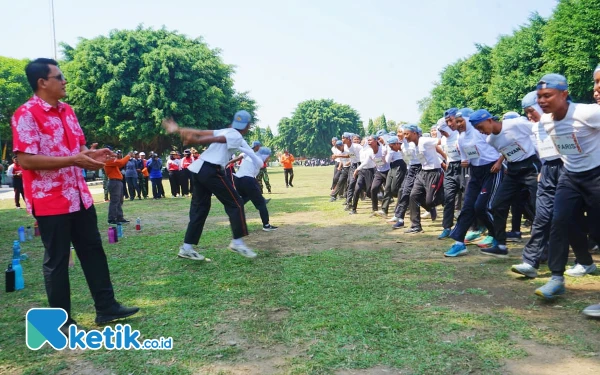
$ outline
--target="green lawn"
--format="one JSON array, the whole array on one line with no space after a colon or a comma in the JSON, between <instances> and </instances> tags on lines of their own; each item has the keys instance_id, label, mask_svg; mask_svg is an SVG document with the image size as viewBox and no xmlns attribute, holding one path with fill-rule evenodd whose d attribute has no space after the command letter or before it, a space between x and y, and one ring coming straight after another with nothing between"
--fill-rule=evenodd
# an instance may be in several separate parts
<instances>
[{"instance_id":1,"label":"green lawn","mask_svg":"<svg viewBox=\"0 0 600 375\"><path fill-rule=\"evenodd\" d=\"M550 347L563 356L560 363L583 361L600 372L600 321L583 318L579 310L600 300L600 275L567 280L568 294L554 303L541 302L532 292L546 281L550 273L543 266L539 280L524 280L509 272L510 265L519 262L519 247L512 248L509 261L485 257L470 248L470 255L457 259L444 259L442 253L451 243L435 240L441 224L424 220L426 233L412 236L392 231L381 219L369 218L369 201L359 203L359 215L350 218L339 203L327 202L332 167L297 167L294 188L285 189L282 169L270 168L273 192L269 206L272 224L280 227L277 232L262 233L258 213L251 204L246 206L250 235L246 241L260 255L252 261L226 250L231 234L221 203L215 200L199 247L213 262L195 262L177 258L177 250L182 241L188 219L189 198L124 202L124 213L129 219L142 218L143 230L136 233L133 223L125 228L125 237L117 244L108 244L106 237L107 204L101 202L102 194L94 195L117 299L125 304L141 306L140 314L122 321L141 331L143 338L173 337L174 347L172 351L55 351L47 346L35 352L25 346L25 314L30 307L47 307L41 268L43 249L39 237L21 246L30 259L23 262L27 288L15 293L5 294L3 280L0 301L0 373L15 374L313 374L347 373L342 369L365 369L361 374L379 373L377 368L409 374L507 374L506 362L520 364L538 358L527 343L541 351ZM5 268L12 254L11 246L19 225L34 225L25 210L15 210L11 199L0 202L0 263ZM73 316L84 329L95 329L93 304L78 262L71 272ZM539 363L540 369L558 358L553 357Z\"/></svg>"}]
</instances>

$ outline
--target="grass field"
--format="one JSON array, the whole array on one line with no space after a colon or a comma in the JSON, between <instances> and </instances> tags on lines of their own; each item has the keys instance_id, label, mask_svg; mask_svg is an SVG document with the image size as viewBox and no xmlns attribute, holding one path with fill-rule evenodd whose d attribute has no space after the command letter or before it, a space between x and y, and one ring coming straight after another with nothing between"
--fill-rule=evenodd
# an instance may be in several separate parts
<instances>
[{"instance_id":1,"label":"grass field","mask_svg":"<svg viewBox=\"0 0 600 375\"><path fill-rule=\"evenodd\" d=\"M537 280L520 278L509 271L510 265L519 263L523 242L510 248L511 259L497 259L480 255L474 246L468 255L457 259L445 259L442 254L452 243L436 240L441 223L423 219L425 234L406 235L378 218L370 218L370 201L359 203L359 215L349 216L338 202L330 203L328 196L332 167L296 167L294 188L285 189L282 170L272 167L269 172L273 186L269 208L272 224L281 227L275 232L263 233L257 211L250 203L246 208L250 235L245 241L260 255L251 261L225 249L232 235L221 203L215 200L199 248L213 262L194 262L176 257L188 220L189 198L124 202L126 218L142 217L143 231L136 232L132 223L125 230L125 237L118 244L107 244L107 206L96 193L100 232L103 236L117 299L124 304L141 306L141 313L123 321L141 332L143 338L173 337L174 347L172 351L55 351L47 346L35 352L25 346L25 314L30 307L47 307L41 268L43 249L39 237L22 245L30 259L23 262L27 288L15 293L5 293L2 280L0 303L0 374L9 374L353 374L600 374L600 320L587 319L579 312L586 306L600 301L600 275L591 275L577 279L567 277L568 294L554 302L544 302L532 293L551 276L544 265ZM9 262L18 225L34 225L25 210L15 210L11 199L0 201L0 263L4 269ZM93 304L78 262L71 272L73 315L83 329L97 329Z\"/></svg>"}]
</instances>

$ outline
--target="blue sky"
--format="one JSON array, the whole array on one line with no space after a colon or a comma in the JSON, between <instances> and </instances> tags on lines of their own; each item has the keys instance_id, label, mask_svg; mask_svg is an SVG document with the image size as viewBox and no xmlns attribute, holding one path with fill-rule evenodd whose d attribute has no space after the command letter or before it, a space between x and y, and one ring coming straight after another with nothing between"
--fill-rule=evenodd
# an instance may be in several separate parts
<instances>
[{"instance_id":1,"label":"blue sky","mask_svg":"<svg viewBox=\"0 0 600 375\"><path fill-rule=\"evenodd\" d=\"M106 34L113 29L131 29L140 24L149 27L176 30L192 38L201 37L212 47L221 49L223 61L236 66L235 86L238 91L249 91L260 107L257 114L263 127L270 126L274 129L281 117L290 116L299 102L310 99L329 98L356 108L365 122L384 113L389 120L416 122L419 118L417 101L427 96L443 67L475 52L474 43L493 45L501 35L508 34L525 23L532 12L538 12L544 17L550 16L556 4L554 0L436 0L398 1L313 0L293 1L256 0L252 1L156 0L54 0L56 41L76 45L80 36L87 39ZM53 57L50 0L5 1L0 29L0 55L18 58Z\"/></svg>"}]
</instances>

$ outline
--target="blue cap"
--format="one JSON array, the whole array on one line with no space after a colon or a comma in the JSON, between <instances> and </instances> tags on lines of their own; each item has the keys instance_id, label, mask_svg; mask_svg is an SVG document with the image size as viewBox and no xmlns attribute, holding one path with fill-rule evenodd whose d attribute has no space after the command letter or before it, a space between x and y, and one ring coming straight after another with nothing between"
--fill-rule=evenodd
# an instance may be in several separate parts
<instances>
[{"instance_id":1,"label":"blue cap","mask_svg":"<svg viewBox=\"0 0 600 375\"><path fill-rule=\"evenodd\" d=\"M338 141L338 138L337 137L333 137L332 140L333 141Z\"/></svg>"},{"instance_id":2,"label":"blue cap","mask_svg":"<svg viewBox=\"0 0 600 375\"><path fill-rule=\"evenodd\" d=\"M245 129L247 126L251 121L251 116L247 111L243 110L237 112L236 113L233 118L232 122L232 126L234 129L241 130Z\"/></svg>"},{"instance_id":3,"label":"blue cap","mask_svg":"<svg viewBox=\"0 0 600 375\"><path fill-rule=\"evenodd\" d=\"M463 108L459 110L458 111L455 116L455 117L459 117L463 118L465 117L469 117L475 112L470 108Z\"/></svg>"},{"instance_id":4,"label":"blue cap","mask_svg":"<svg viewBox=\"0 0 600 375\"><path fill-rule=\"evenodd\" d=\"M449 109L444 112L444 118L448 117L452 117L455 116L458 111L458 109L453 107Z\"/></svg>"},{"instance_id":5,"label":"blue cap","mask_svg":"<svg viewBox=\"0 0 600 375\"><path fill-rule=\"evenodd\" d=\"M532 91L523 97L522 102L522 108L524 109L532 106L536 104L537 104L537 91Z\"/></svg>"},{"instance_id":6,"label":"blue cap","mask_svg":"<svg viewBox=\"0 0 600 375\"><path fill-rule=\"evenodd\" d=\"M475 126L479 123L486 120L495 118L485 109L480 109L470 114L469 119L472 125Z\"/></svg>"},{"instance_id":7,"label":"blue cap","mask_svg":"<svg viewBox=\"0 0 600 375\"><path fill-rule=\"evenodd\" d=\"M508 111L510 112L505 113L502 118L504 120L506 120L518 118L521 116L516 112L512 111Z\"/></svg>"},{"instance_id":8,"label":"blue cap","mask_svg":"<svg viewBox=\"0 0 600 375\"><path fill-rule=\"evenodd\" d=\"M335 144L337 146L342 146L343 144L343 142L341 140L337 140Z\"/></svg>"},{"instance_id":9,"label":"blue cap","mask_svg":"<svg viewBox=\"0 0 600 375\"><path fill-rule=\"evenodd\" d=\"M559 74L551 73L553 74L548 74L543 76L537 84L537 89L555 89L559 90L564 91L568 90L568 86L567 79L563 76Z\"/></svg>"},{"instance_id":10,"label":"blue cap","mask_svg":"<svg viewBox=\"0 0 600 375\"><path fill-rule=\"evenodd\" d=\"M396 136L390 136L387 141L388 144L399 144L400 142L399 138Z\"/></svg>"},{"instance_id":11,"label":"blue cap","mask_svg":"<svg viewBox=\"0 0 600 375\"><path fill-rule=\"evenodd\" d=\"M383 136L388 133L384 130L382 129L376 132L375 137L379 138L379 137Z\"/></svg>"},{"instance_id":12,"label":"blue cap","mask_svg":"<svg viewBox=\"0 0 600 375\"><path fill-rule=\"evenodd\" d=\"M253 141L252 145L252 149L253 148L257 146L262 146L261 142L259 141Z\"/></svg>"},{"instance_id":13,"label":"blue cap","mask_svg":"<svg viewBox=\"0 0 600 375\"><path fill-rule=\"evenodd\" d=\"M259 155L267 156L271 155L271 151L270 148L266 147L262 147L255 153Z\"/></svg>"},{"instance_id":14,"label":"blue cap","mask_svg":"<svg viewBox=\"0 0 600 375\"><path fill-rule=\"evenodd\" d=\"M413 132L418 133L420 132L420 128L415 124L405 124L403 127L404 130L412 131Z\"/></svg>"}]
</instances>

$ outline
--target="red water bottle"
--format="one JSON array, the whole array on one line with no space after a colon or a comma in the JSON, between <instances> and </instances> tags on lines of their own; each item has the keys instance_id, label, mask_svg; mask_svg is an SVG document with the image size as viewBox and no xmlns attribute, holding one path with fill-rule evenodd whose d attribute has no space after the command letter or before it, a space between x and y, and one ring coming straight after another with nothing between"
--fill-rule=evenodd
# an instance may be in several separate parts
<instances>
[{"instance_id":1,"label":"red water bottle","mask_svg":"<svg viewBox=\"0 0 600 375\"><path fill-rule=\"evenodd\" d=\"M141 219L139 216L136 221L136 228L135 226L136 231L140 231L141 229Z\"/></svg>"}]
</instances>

